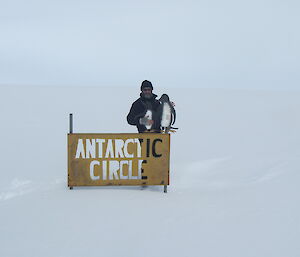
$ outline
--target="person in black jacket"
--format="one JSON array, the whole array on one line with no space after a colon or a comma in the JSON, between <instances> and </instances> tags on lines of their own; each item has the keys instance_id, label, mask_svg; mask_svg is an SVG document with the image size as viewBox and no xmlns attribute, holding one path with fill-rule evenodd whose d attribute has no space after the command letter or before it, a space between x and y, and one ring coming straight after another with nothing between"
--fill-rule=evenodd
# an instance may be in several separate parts
<instances>
[{"instance_id":1,"label":"person in black jacket","mask_svg":"<svg viewBox=\"0 0 300 257\"><path fill-rule=\"evenodd\" d=\"M158 96L152 93L153 89L152 83L146 80L141 83L141 89L140 98L135 101L132 105L129 113L127 116L127 122L131 125L137 126L137 128L139 133L148 132L155 132L160 133L160 123L157 119L156 112L160 104L160 102L156 99L154 99ZM147 110L152 110L152 119L145 117ZM150 126L148 125L152 125L151 129L147 129L146 126Z\"/></svg>"}]
</instances>

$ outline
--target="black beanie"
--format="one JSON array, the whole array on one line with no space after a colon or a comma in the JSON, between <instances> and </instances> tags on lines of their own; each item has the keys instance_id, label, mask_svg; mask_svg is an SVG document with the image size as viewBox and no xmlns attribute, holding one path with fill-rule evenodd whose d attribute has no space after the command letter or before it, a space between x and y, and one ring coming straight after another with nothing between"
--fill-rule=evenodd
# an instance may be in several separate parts
<instances>
[{"instance_id":1,"label":"black beanie","mask_svg":"<svg viewBox=\"0 0 300 257\"><path fill-rule=\"evenodd\" d=\"M153 87L151 82L147 80L144 80L141 85L141 89L140 87L141 91L145 88L151 88L153 91Z\"/></svg>"}]
</instances>

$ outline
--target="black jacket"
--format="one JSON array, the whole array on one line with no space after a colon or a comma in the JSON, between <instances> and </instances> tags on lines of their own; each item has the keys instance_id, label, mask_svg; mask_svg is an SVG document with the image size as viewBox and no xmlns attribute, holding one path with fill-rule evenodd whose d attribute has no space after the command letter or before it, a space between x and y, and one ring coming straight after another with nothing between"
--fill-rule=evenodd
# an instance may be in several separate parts
<instances>
[{"instance_id":1,"label":"black jacket","mask_svg":"<svg viewBox=\"0 0 300 257\"><path fill-rule=\"evenodd\" d=\"M145 116L147 110L151 110L153 114L152 113L152 118L154 121L154 123L151 130L155 130L159 131L160 129L160 122L158 122L158 120L156 116L156 112L160 104L159 100L154 99L158 96L154 94L153 93L153 97L151 99L147 99L143 97L142 93L141 92L140 97L140 98L135 101L132 105L129 113L127 116L127 122L131 125L135 125L140 133L147 131L147 130L146 126L142 125L139 123L139 119Z\"/></svg>"}]
</instances>

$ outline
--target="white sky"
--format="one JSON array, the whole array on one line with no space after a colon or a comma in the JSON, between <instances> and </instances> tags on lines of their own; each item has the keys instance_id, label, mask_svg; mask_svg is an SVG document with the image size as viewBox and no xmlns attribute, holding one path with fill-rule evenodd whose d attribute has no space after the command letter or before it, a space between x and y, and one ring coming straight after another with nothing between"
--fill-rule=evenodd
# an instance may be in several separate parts
<instances>
[{"instance_id":1,"label":"white sky","mask_svg":"<svg viewBox=\"0 0 300 257\"><path fill-rule=\"evenodd\" d=\"M40 0L0 0L0 85L54 85L131 86L138 87L142 80L147 79L157 86L170 87L264 88L281 89L298 89L300 84L300 14L300 2L296 0L278 0L268 1L264 0L234 1L209 0L199 1L115 1L102 1L80 0L76 1Z\"/></svg>"}]
</instances>

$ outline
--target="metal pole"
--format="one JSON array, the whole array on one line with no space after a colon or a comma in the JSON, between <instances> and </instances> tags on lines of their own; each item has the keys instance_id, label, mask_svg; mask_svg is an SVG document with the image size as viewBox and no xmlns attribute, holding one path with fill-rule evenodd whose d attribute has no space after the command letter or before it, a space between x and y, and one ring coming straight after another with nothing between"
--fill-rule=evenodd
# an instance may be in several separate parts
<instances>
[{"instance_id":1,"label":"metal pole","mask_svg":"<svg viewBox=\"0 0 300 257\"><path fill-rule=\"evenodd\" d=\"M69 115L69 133L72 134L73 132L73 115L71 112Z\"/></svg>"},{"instance_id":2,"label":"metal pole","mask_svg":"<svg viewBox=\"0 0 300 257\"><path fill-rule=\"evenodd\" d=\"M164 185L164 193L167 193L167 185Z\"/></svg>"},{"instance_id":3,"label":"metal pole","mask_svg":"<svg viewBox=\"0 0 300 257\"><path fill-rule=\"evenodd\" d=\"M72 134L73 132L73 115L71 112L69 115L69 133ZM71 190L74 188L71 186L70 189Z\"/></svg>"}]
</instances>

